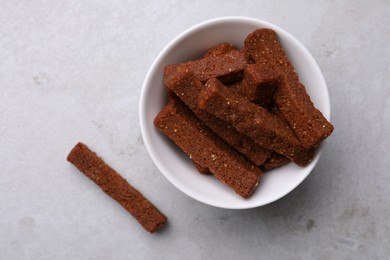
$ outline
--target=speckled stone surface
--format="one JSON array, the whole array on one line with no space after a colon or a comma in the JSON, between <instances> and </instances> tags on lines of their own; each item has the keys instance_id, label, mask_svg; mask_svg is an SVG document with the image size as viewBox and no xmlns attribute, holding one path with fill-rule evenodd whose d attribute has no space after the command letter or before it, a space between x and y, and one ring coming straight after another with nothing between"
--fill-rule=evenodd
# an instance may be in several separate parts
<instances>
[{"instance_id":1,"label":"speckled stone surface","mask_svg":"<svg viewBox=\"0 0 390 260\"><path fill-rule=\"evenodd\" d=\"M385 259L390 254L390 175L389 171L390 145L390 1L255 1L140 1L21 1L0 1L0 250L2 259L379 259ZM303 43L313 55L322 70L328 85L335 131L326 143L320 161L310 176L293 192L273 204L250 210L227 210L207 206L184 195L162 176L151 160L143 144L138 122L138 100L143 79L154 58L171 39L189 27L207 19L228 15L242 15L267 20L287 30ZM169 224L160 232L153 235L146 233L130 215L66 161L67 154L78 141L85 142L161 209L169 218Z\"/></svg>"}]
</instances>

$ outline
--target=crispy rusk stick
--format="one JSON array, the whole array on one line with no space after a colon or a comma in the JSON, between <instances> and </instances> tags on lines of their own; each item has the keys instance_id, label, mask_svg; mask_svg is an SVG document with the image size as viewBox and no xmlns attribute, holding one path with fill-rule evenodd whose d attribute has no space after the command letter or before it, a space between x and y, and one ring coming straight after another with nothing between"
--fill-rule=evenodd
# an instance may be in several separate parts
<instances>
[{"instance_id":1,"label":"crispy rusk stick","mask_svg":"<svg viewBox=\"0 0 390 260\"><path fill-rule=\"evenodd\" d=\"M142 225L145 230L152 233L156 231L167 221L167 217L163 214L148 200L136 189L132 186L114 170L84 144L79 142L68 155L67 160L75 166L85 175L94 182L108 195L118 202L123 207Z\"/></svg>"},{"instance_id":2,"label":"crispy rusk stick","mask_svg":"<svg viewBox=\"0 0 390 260\"><path fill-rule=\"evenodd\" d=\"M306 152L295 135L291 130L287 124L264 108L258 106L239 94L234 89L230 89L214 78L207 81L199 97L199 107L219 118L231 124L241 133L247 135L256 142L266 148L274 151L285 156L299 165L303 166L308 164Z\"/></svg>"},{"instance_id":3,"label":"crispy rusk stick","mask_svg":"<svg viewBox=\"0 0 390 260\"><path fill-rule=\"evenodd\" d=\"M164 83L166 84L168 80L172 77L176 77L176 73L181 73L191 71L195 74L196 78L202 82L205 82L209 79L215 77L227 84L232 83L241 79L242 79L244 70L247 64L244 54L237 50L233 50L216 56L211 56L200 59L179 64L174 64L165 66L164 71Z\"/></svg>"},{"instance_id":4,"label":"crispy rusk stick","mask_svg":"<svg viewBox=\"0 0 390 260\"><path fill-rule=\"evenodd\" d=\"M203 168L207 168L216 178L230 187L238 194L244 198L249 198L258 184L259 178L262 174L261 170L253 165L224 142L198 119L193 112L178 99L170 99L168 103L155 118L154 124L192 159L193 162Z\"/></svg>"},{"instance_id":5,"label":"crispy rusk stick","mask_svg":"<svg viewBox=\"0 0 390 260\"><path fill-rule=\"evenodd\" d=\"M283 48L278 41L276 33L270 29L258 29L248 35L245 41L245 46L250 55L256 63L272 65L279 68L282 75L282 80L275 93L274 98L275 102L304 147L308 149L315 147L323 140L331 134L334 128L333 126L313 104L303 85L299 82L299 78L294 68L287 58Z\"/></svg>"}]
</instances>

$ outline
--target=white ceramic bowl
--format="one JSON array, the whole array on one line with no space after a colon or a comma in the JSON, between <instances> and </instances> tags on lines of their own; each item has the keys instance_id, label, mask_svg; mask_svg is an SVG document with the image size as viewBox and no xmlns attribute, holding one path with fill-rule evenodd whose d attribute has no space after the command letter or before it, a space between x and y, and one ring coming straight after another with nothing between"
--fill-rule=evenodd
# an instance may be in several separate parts
<instances>
[{"instance_id":1,"label":"white ceramic bowl","mask_svg":"<svg viewBox=\"0 0 390 260\"><path fill-rule=\"evenodd\" d=\"M200 57L209 48L219 43L229 42L239 47L243 47L243 42L246 36L257 28L270 28L276 31L277 35L289 58L298 73L300 78L316 107L323 113L326 118L330 119L330 108L328 92L323 76L317 64L311 55L299 41L282 29L272 24L261 20L243 17L223 17L201 23L185 31L170 42L161 52L155 60L147 74L142 89L140 99L140 126L145 145L152 159L158 168L169 181L180 190L189 196L206 204L222 208L239 209L258 207L272 202L286 195L300 184L309 174L316 164L320 156L319 151L313 160L307 167L300 167L292 163L269 172L264 175L255 193L248 199L243 199L231 189L218 181L212 176L206 176L198 173L189 158L152 124L155 117L166 103L167 97L163 84L163 69L165 65L179 63Z\"/></svg>"}]
</instances>

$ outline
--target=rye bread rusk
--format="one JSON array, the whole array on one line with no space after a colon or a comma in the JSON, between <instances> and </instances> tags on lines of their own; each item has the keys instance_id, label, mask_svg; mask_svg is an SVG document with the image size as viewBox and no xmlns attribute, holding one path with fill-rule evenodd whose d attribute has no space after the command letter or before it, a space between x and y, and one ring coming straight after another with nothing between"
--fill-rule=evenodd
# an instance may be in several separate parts
<instances>
[{"instance_id":1,"label":"rye bread rusk","mask_svg":"<svg viewBox=\"0 0 390 260\"><path fill-rule=\"evenodd\" d=\"M301 145L299 141L288 125L267 110L251 102L233 89L227 87L214 78L206 82L205 86L199 96L198 100L200 108L229 123L233 126L241 133L250 137L251 139L267 149L273 150L280 154L285 156L300 166L306 166L311 160L307 158L307 152Z\"/></svg>"},{"instance_id":2,"label":"rye bread rusk","mask_svg":"<svg viewBox=\"0 0 390 260\"><path fill-rule=\"evenodd\" d=\"M210 56L192 61L187 62L179 64L172 64L164 66L164 83L172 77L174 77L176 73L181 73L191 71L194 73L196 78L202 82L205 82L209 79L215 77L219 79L225 83L233 83L242 79L244 70L247 64L244 54L237 50L233 50L222 54L214 56Z\"/></svg>"},{"instance_id":3,"label":"rye bread rusk","mask_svg":"<svg viewBox=\"0 0 390 260\"><path fill-rule=\"evenodd\" d=\"M203 167L195 162L193 161L192 161L197 170L202 174L207 175L211 175L211 173L207 167ZM168 95L168 102L172 101L177 99L177 98L176 94L172 91L170 89L166 88Z\"/></svg>"},{"instance_id":4,"label":"rye bread rusk","mask_svg":"<svg viewBox=\"0 0 390 260\"><path fill-rule=\"evenodd\" d=\"M66 159L75 166L86 176L90 179L104 191L108 195L116 201L123 207L142 225L145 230L152 233L158 230L167 221L167 217L162 213L147 199L135 188L132 186L113 169L102 160L97 154L92 151L84 144L79 142L71 151Z\"/></svg>"},{"instance_id":5,"label":"rye bread rusk","mask_svg":"<svg viewBox=\"0 0 390 260\"><path fill-rule=\"evenodd\" d=\"M188 155L194 162L202 167L207 168L217 179L231 188L238 194L244 198L249 198L258 184L259 178L262 174L261 170L252 164L224 142L204 124L195 115L180 99L171 99L155 118L154 123L157 128L169 138Z\"/></svg>"},{"instance_id":6,"label":"rye bread rusk","mask_svg":"<svg viewBox=\"0 0 390 260\"><path fill-rule=\"evenodd\" d=\"M259 166L267 160L271 152L271 151L262 147L247 136L240 133L230 124L210 114L206 111L199 109L198 102L198 97L204 86L191 71L185 72L176 73L175 76L171 76L166 82L166 87L177 95L197 116L203 122L215 133L226 142L243 155L255 165Z\"/></svg>"},{"instance_id":7,"label":"rye bread rusk","mask_svg":"<svg viewBox=\"0 0 390 260\"><path fill-rule=\"evenodd\" d=\"M319 110L315 108L303 85L299 81L299 77L291 63L289 61L283 48L279 42L275 31L268 29L258 29L248 35L245 41L245 46L251 57L256 63L269 64L279 68L282 74L282 80L274 96L275 102L302 144L307 149L312 148L317 145L323 140L331 134L334 128L332 124L325 118Z\"/></svg>"}]
</instances>

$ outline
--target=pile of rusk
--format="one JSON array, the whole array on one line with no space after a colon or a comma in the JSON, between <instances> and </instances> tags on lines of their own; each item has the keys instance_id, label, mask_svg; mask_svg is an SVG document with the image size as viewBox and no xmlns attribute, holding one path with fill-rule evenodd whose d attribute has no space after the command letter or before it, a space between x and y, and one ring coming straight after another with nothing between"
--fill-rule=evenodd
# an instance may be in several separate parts
<instances>
[{"instance_id":1,"label":"pile of rusk","mask_svg":"<svg viewBox=\"0 0 390 260\"><path fill-rule=\"evenodd\" d=\"M249 198L256 188L263 172L282 166L291 161L300 166L305 166L311 162L320 143L332 133L334 127L313 104L304 87L300 82L297 73L288 59L273 30L269 29L257 29L246 37L243 48L239 50L231 44L223 43L213 47L200 59L180 64L166 65L164 71L164 83L168 93L168 103L155 118L154 124L192 159L199 172L206 174L213 174L216 178L230 187L243 198Z\"/></svg>"}]
</instances>

